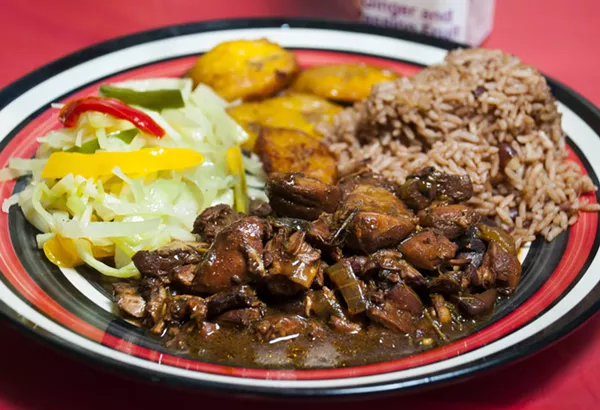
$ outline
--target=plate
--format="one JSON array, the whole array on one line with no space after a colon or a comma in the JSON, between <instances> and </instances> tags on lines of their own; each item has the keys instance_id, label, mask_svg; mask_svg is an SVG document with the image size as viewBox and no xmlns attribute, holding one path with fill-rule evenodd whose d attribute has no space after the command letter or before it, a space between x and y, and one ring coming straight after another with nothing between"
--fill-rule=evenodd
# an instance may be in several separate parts
<instances>
[{"instance_id":1,"label":"plate","mask_svg":"<svg viewBox=\"0 0 600 410\"><path fill-rule=\"evenodd\" d=\"M204 362L164 349L157 340L119 318L105 291L91 280L89 272L69 269L60 270L46 260L35 244L35 231L15 206L0 216L0 313L28 332L63 349L79 354L83 359L130 371L151 379L215 390L274 395L338 395L363 394L428 386L470 375L517 359L538 350L571 331L598 309L600 293L599 221L596 213L583 214L574 226L551 243L538 239L531 245L523 264L523 278L516 294L498 308L494 315L473 334L445 346L420 354L396 360L355 367L314 370L269 370L226 366ZM56 111L49 104L96 93L100 82L164 76L180 76L190 67L197 55L226 40L266 37L296 51L302 66L339 62L363 62L381 65L405 74L412 74L425 65L440 62L448 50L460 45L411 33L356 24L298 19L259 19L207 22L159 29L117 39L85 49L48 65L17 81L0 92L0 167L5 167L10 157L32 156L37 146L35 138L59 127ZM563 126L568 136L570 158L578 162L597 186L600 162L591 160L600 150L600 111L578 94L558 82L548 79L563 115ZM0 200L23 188L23 182L0 183ZM597 204L597 197L592 195L589 202Z\"/></svg>"}]
</instances>

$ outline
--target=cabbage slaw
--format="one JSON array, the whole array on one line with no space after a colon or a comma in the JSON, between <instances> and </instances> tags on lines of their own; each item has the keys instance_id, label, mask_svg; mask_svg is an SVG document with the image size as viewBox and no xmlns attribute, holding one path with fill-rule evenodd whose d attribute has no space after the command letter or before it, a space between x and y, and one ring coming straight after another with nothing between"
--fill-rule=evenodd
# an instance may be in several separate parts
<instances>
[{"instance_id":1,"label":"cabbage slaw","mask_svg":"<svg viewBox=\"0 0 600 410\"><path fill-rule=\"evenodd\" d=\"M7 213L11 205L18 204L27 220L41 232L36 238L38 245L55 264L60 265L50 249L68 252L75 264L85 263L105 275L124 278L140 275L131 258L138 250L153 250L175 240L191 241L195 239L191 231L196 216L204 209L218 203L234 205L234 192L240 188L240 175L231 174L231 164L227 164L228 150L241 145L249 136L225 111L229 104L203 83L192 90L192 82L188 79L162 78L114 84L110 86L141 90L172 89L180 90L184 104L182 108L171 108L155 111L138 106L132 107L144 112L166 131L165 137L159 138L140 132L129 141L110 136L134 128L131 122L97 112L87 112L81 115L76 126L53 131L37 139L41 144L34 159L11 158L8 167L0 171L0 180L8 180L27 175L32 177L25 189L6 200L1 208ZM100 152L129 152L151 147L174 148L188 148L202 154L204 161L198 166L178 171L168 170L142 175L126 174L117 166L109 177L87 178L73 173L59 179L45 179L40 176L48 158L53 152L75 150L85 144L98 146ZM264 192L264 176L260 160L254 154L241 156L246 174L247 194L250 199L266 199ZM107 263L105 256L110 256L111 261Z\"/></svg>"}]
</instances>

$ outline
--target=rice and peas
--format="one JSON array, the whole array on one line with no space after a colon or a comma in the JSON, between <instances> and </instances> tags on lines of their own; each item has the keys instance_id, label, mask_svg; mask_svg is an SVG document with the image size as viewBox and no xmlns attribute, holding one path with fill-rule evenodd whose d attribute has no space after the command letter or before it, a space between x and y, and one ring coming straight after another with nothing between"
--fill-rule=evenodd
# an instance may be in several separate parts
<instances>
[{"instance_id":1,"label":"rice and peas","mask_svg":"<svg viewBox=\"0 0 600 410\"><path fill-rule=\"evenodd\" d=\"M576 222L579 212L600 211L600 206L579 198L583 194L595 192L597 188L576 163L566 160L568 154L561 125L561 117L546 80L534 67L523 64L516 58L497 50L467 49L451 51L443 63L426 68L415 75L375 85L369 98L338 115L333 127L325 130L331 151L337 156L340 174L347 174L364 166L400 183L409 175L425 166L433 166L446 172L469 175L474 185L474 194L469 204L513 234L517 248L541 235L549 242Z\"/></svg>"}]
</instances>

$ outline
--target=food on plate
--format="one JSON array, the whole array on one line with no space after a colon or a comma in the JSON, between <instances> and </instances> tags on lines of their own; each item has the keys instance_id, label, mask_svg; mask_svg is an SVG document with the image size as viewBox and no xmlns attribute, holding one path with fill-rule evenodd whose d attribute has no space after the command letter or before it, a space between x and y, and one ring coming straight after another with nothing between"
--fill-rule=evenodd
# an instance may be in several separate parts
<instances>
[{"instance_id":1,"label":"food on plate","mask_svg":"<svg viewBox=\"0 0 600 410\"><path fill-rule=\"evenodd\" d=\"M37 139L41 144L33 159L13 158L0 174L2 181L29 175L27 187L4 202L3 211L16 203L30 223L40 231L36 242L47 259L63 269L87 265L101 273L101 284L109 288L123 318L161 338L167 346L213 362L271 368L316 368L357 365L398 358L439 346L476 331L493 315L496 305L517 291L522 271L520 249L539 235L550 241L577 221L579 212L600 211L600 207L581 196L597 189L575 162L568 161L560 114L544 77L537 70L500 51L477 49L450 51L444 62L407 77L365 64L315 66L300 72L294 53L264 39L223 42L199 58L186 78L144 79L100 86L100 94L71 99L57 107L63 127ZM356 103L345 109L329 100Z\"/></svg>"},{"instance_id":2,"label":"food on plate","mask_svg":"<svg viewBox=\"0 0 600 410\"><path fill-rule=\"evenodd\" d=\"M255 151L260 159L267 174L274 172L300 172L327 183L334 183L337 178L337 171L335 159L324 143L299 130L280 128L262 128L255 145Z\"/></svg>"},{"instance_id":3,"label":"food on plate","mask_svg":"<svg viewBox=\"0 0 600 410\"><path fill-rule=\"evenodd\" d=\"M244 143L244 149L253 150L255 141L262 127L283 128L300 130L320 140L323 136L317 129L317 125L332 124L334 116L342 111L341 107L317 96L300 93L288 93L284 95L257 102L245 103L227 108L227 113L243 127L249 135L248 141Z\"/></svg>"},{"instance_id":4,"label":"food on plate","mask_svg":"<svg viewBox=\"0 0 600 410\"><path fill-rule=\"evenodd\" d=\"M521 63L517 58L497 50L468 49L451 51L443 63L425 68L415 75L376 85L368 98L336 117L336 124L327 137L338 160L338 168L341 175L363 166L401 183L411 174L428 165L450 173L469 176L473 182L474 194L469 204L512 233L518 247L540 235L550 241L577 221L578 211L598 211L599 206L579 198L581 194L595 192L596 188L588 176L582 175L579 165L566 159L565 135L561 127L561 116L545 79L534 67Z\"/></svg>"},{"instance_id":5,"label":"food on plate","mask_svg":"<svg viewBox=\"0 0 600 410\"><path fill-rule=\"evenodd\" d=\"M414 178L430 177L434 191L424 203L422 192L411 190L412 178L402 186L368 171L341 179L337 184L327 184L299 173L274 173L267 180L268 211L240 213L225 205L217 205L203 211L194 222L195 242L177 242L153 251L141 250L132 257L142 276L138 283L114 283L114 299L125 316L165 338L167 345L210 359L237 365L305 368L365 363L375 358L392 358L438 346L472 329L478 321L490 314L499 300L513 293L519 281L521 268L514 242L505 231L467 205L472 189L470 178L445 174L434 169L424 169ZM460 195L446 195L444 181L449 181ZM280 341L286 347L282 354L260 355L261 349L276 353ZM324 350L336 353L320 361L314 359Z\"/></svg>"},{"instance_id":6,"label":"food on plate","mask_svg":"<svg viewBox=\"0 0 600 410\"><path fill-rule=\"evenodd\" d=\"M372 86L379 83L390 81L395 79L399 76L392 71L371 65L361 64L332 64L312 67L305 70L301 71L291 86L291 89L296 91L314 94L318 96L336 101L345 102L356 102L368 97Z\"/></svg>"},{"instance_id":7,"label":"food on plate","mask_svg":"<svg viewBox=\"0 0 600 410\"><path fill-rule=\"evenodd\" d=\"M240 99L246 101L271 96L289 84L299 69L295 54L266 39L257 39L255 40L240 40L223 42L199 57L188 74L195 84L205 84L209 86L225 99L229 101Z\"/></svg>"}]
</instances>

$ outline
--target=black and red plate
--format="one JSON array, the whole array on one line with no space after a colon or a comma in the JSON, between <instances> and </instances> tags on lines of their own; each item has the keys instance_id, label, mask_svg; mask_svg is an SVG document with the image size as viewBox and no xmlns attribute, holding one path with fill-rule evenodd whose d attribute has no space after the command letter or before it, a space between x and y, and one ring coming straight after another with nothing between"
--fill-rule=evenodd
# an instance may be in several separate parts
<instances>
[{"instance_id":1,"label":"black and red plate","mask_svg":"<svg viewBox=\"0 0 600 410\"><path fill-rule=\"evenodd\" d=\"M551 243L539 239L532 244L524 261L523 279L516 294L501 306L491 319L474 334L439 348L406 358L363 366L316 370L269 370L226 366L204 362L165 350L157 342L118 317L108 295L79 272L71 269L60 270L48 262L36 246L34 230L16 206L0 216L0 313L30 332L58 346L100 363L130 370L149 378L206 388L269 395L337 395L370 393L426 386L472 374L522 357L556 340L572 330L598 309L600 294L600 259L598 255L598 214L584 213L577 223ZM0 92L0 167L5 167L10 157L30 157L37 148L36 138L59 126L56 110L50 109L50 104L79 96L96 94L100 82L181 75L192 65L195 56L226 40L266 37L296 51L302 66L338 62L371 62L405 74L415 73L423 66L441 61L456 44L411 33L356 24L294 19L261 19L208 22L160 29L113 40L78 52L31 73ZM575 92L549 79L563 117L563 126L568 136L570 155L597 185L600 162L593 160L600 151L600 111ZM22 188L22 183L0 183L0 201ZM589 195L589 202L598 203L595 195Z\"/></svg>"}]
</instances>

